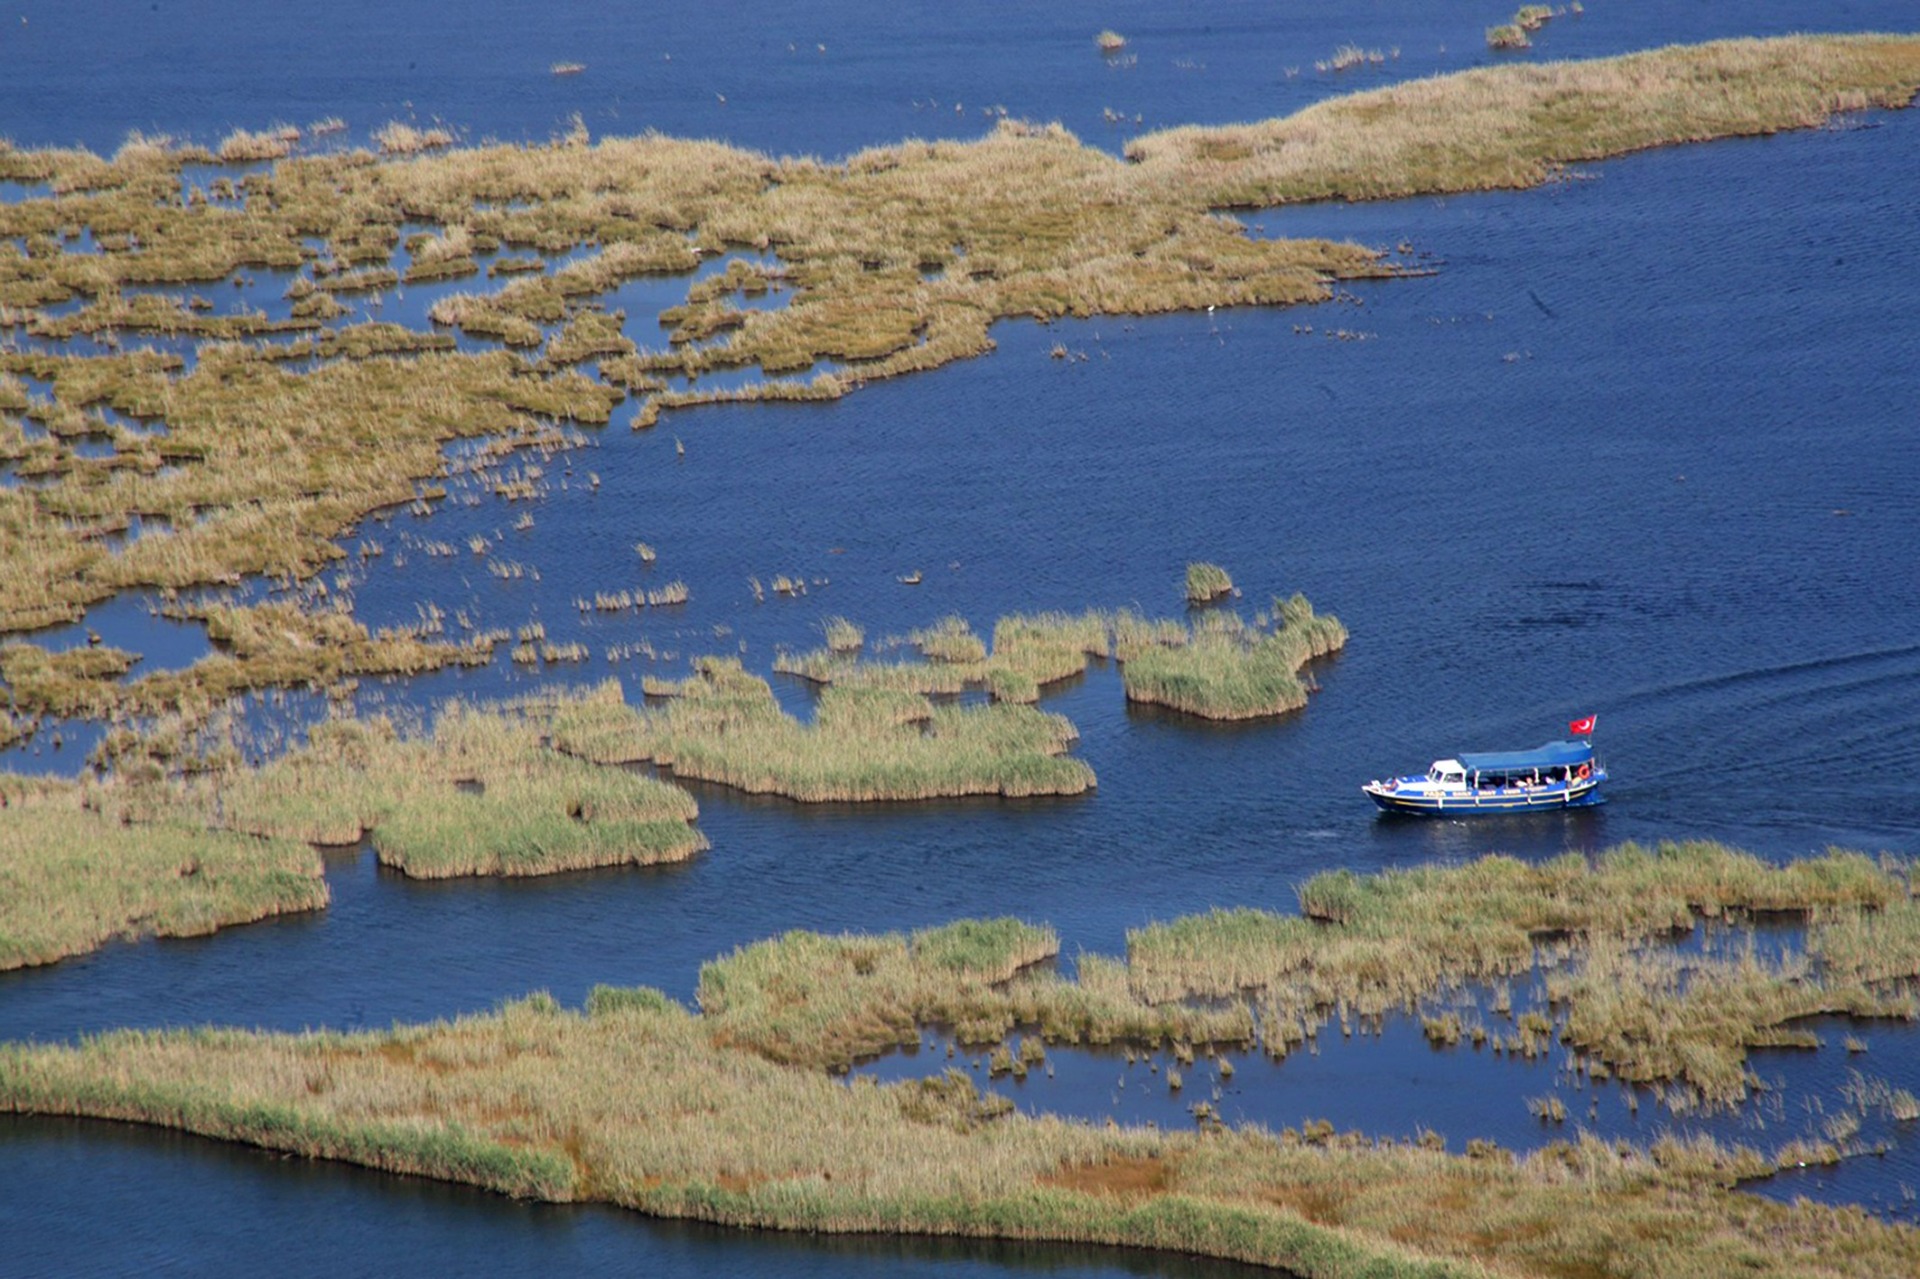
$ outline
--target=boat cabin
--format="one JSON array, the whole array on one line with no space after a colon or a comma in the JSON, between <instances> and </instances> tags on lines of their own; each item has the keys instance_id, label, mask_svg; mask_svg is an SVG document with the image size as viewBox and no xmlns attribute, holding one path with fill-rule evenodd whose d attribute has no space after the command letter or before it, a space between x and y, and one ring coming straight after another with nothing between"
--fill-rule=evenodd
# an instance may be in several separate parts
<instances>
[{"instance_id":1,"label":"boat cabin","mask_svg":"<svg viewBox=\"0 0 1920 1279\"><path fill-rule=\"evenodd\" d=\"M1462 783L1477 789L1502 788L1530 788L1573 783L1591 774L1594 754L1591 744L1586 742L1561 741L1524 751L1478 753L1464 755L1457 761L1441 761L1434 766L1449 765L1462 771Z\"/></svg>"}]
</instances>

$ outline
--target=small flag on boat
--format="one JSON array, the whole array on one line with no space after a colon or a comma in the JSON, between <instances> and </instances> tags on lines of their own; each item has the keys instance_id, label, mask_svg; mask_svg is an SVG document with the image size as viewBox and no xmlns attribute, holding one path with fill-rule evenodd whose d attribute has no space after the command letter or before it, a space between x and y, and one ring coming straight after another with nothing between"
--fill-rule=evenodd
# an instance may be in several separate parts
<instances>
[{"instance_id":1,"label":"small flag on boat","mask_svg":"<svg viewBox=\"0 0 1920 1279\"><path fill-rule=\"evenodd\" d=\"M1569 733L1576 735L1589 735L1593 733L1597 719L1597 715L1591 715L1568 722Z\"/></svg>"}]
</instances>

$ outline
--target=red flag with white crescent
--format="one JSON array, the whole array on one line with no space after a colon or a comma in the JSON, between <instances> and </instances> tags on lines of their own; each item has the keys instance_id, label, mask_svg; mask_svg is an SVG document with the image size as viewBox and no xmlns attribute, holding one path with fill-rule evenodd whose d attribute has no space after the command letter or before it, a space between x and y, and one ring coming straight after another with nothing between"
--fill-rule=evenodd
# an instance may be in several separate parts
<instances>
[{"instance_id":1,"label":"red flag with white crescent","mask_svg":"<svg viewBox=\"0 0 1920 1279\"><path fill-rule=\"evenodd\" d=\"M1597 721L1597 715L1589 715L1569 722L1568 728L1570 733L1576 735L1592 735Z\"/></svg>"}]
</instances>

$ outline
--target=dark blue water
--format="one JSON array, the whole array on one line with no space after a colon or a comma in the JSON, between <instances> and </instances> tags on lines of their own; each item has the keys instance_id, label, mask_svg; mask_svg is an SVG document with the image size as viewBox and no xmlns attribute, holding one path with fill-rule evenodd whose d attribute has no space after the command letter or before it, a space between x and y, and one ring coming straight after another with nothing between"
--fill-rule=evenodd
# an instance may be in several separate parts
<instances>
[{"instance_id":1,"label":"dark blue water","mask_svg":"<svg viewBox=\"0 0 1920 1279\"><path fill-rule=\"evenodd\" d=\"M1116 0L1095 10L1050 9L1007 0L970 4L833 4L797 9L734 4L630 7L601 0L560 0L531 9L496 2L457 6L346 0L321 7L246 4L245 0L20 1L0 33L0 119L20 145L83 145L108 154L134 129L216 145L231 129L341 118L348 129L333 139L360 143L388 121L443 122L467 140L539 141L566 131L577 112L594 135L645 132L718 138L776 154L835 156L908 137L975 137L999 115L1061 121L1090 143L1118 149L1132 133L1180 124L1229 122L1282 114L1333 93L1512 58L1486 49L1484 30L1511 17L1511 6L1412 5L1402 0L1343 0L1302 9L1243 0ZM1534 36L1533 57L1588 57L1729 36L1910 28L1913 14L1900 0L1859 0L1812 6L1797 0L1675 7L1652 0L1610 0L1552 21ZM1316 70L1346 45L1380 53L1383 61L1340 73ZM1129 39L1121 57L1101 57L1093 38L1110 27ZM554 76L560 62L585 63L580 75Z\"/></svg>"},{"instance_id":2,"label":"dark blue water","mask_svg":"<svg viewBox=\"0 0 1920 1279\"><path fill-rule=\"evenodd\" d=\"M1047 700L1077 724L1100 790L1078 800L843 809L699 793L712 851L686 866L505 883L413 884L352 856L330 862L331 909L190 941L128 945L0 980L0 1037L60 1038L115 1025L376 1026L479 1010L536 988L576 1003L594 982L651 983L688 998L701 960L787 927L881 930L1005 912L1055 924L1067 948L1119 953L1126 928L1222 904L1292 908L1294 885L1316 871L1701 834L1787 858L1829 845L1920 852L1920 597L1913 288L1920 279L1920 123L1896 113L1851 128L1632 156L1543 191L1251 215L1262 231L1412 244L1438 275L1357 286L1317 309L997 326L994 355L820 405L696 409L637 435L616 424L550 464L545 498L398 514L357 531L388 549L350 584L364 622L413 623L420 602L588 642L594 658L541 679L675 672L696 652L737 652L758 671L842 613L884 637L959 611L983 629L1012 610L1128 606L1171 615L1189 558L1225 563L1249 598L1301 590L1354 631L1304 714L1228 728L1128 708L1104 666ZM229 128L343 115L357 138L389 119L446 117L474 137L543 138L579 110L597 133L661 129L828 156L907 135L977 136L996 103L1116 147L1139 126L1267 116L1349 87L1488 62L1480 31L1507 14L1354 3L1297 15L1256 6L1122 6L1088 18L1009 5L804 14L550 6L537 24L494 8L330 7L323 19L267 6L160 4L156 9L30 4L1 26L0 126L18 141L113 147L130 127L218 140ZM12 1121L0 1127L0 1215L10 1272L285 1269L287 1238L318 1271L427 1264L504 1272L553 1258L569 1269L781 1273L1168 1272L1173 1261L1064 1250L783 1240L551 1209L105 1125ZM1243 1061L1223 1111L1279 1125L1315 1116L1375 1132L1530 1138L1523 1097L1552 1091L1557 1070L1429 1049L1406 1024L1273 1067ZM1485 825L1377 821L1356 785L1458 750L1531 745L1590 711L1617 782L1601 811ZM1595 6L1546 27L1540 51L1582 56L1714 35L1911 26L1906 5ZM1147 1089L1103 1099L1110 1060L1056 1054L1057 1076L1016 1090L1030 1108L1180 1122L1185 1107ZM1850 1068L1899 1077L1912 1035L1874 1027L1870 1053L1768 1054L1762 1066L1793 1104L1831 1106ZM122 600L89 615L95 630L166 668L198 655L197 637ZM1772 1188L1899 1209L1902 1161L1892 1156ZM526 687L504 656L493 668L365 691L370 705ZM683 609L582 620L575 597L680 579L694 592ZM541 576L502 583L465 546L476 532ZM1312 68L1348 42L1401 55L1337 77ZM636 337L686 281L620 298ZM1607 1094L1595 1120L1642 1134L1660 1115ZM803 598L754 600L748 578L824 578ZM421 323L431 289L382 298L383 317ZM86 747L45 743L16 765L68 768ZM1106 25L1128 34L1131 63L1102 61L1091 36ZM606 661L607 647L645 640L667 658Z\"/></svg>"},{"instance_id":3,"label":"dark blue water","mask_svg":"<svg viewBox=\"0 0 1920 1279\"><path fill-rule=\"evenodd\" d=\"M798 1236L656 1221L611 1208L525 1204L469 1189L270 1154L131 1125L0 1117L0 1231L8 1241L3 1266L9 1276L269 1273L292 1276L392 1273L413 1265L456 1274L761 1274L826 1279L852 1272L934 1279L985 1274L1042 1274L1069 1279L1117 1279L1131 1275L1247 1279L1271 1270L1103 1248L868 1236Z\"/></svg>"}]
</instances>

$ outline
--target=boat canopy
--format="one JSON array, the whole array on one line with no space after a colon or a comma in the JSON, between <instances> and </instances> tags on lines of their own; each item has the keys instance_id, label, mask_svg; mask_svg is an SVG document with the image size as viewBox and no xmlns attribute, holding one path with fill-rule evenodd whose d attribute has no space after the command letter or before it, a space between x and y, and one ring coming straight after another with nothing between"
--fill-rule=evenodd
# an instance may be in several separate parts
<instances>
[{"instance_id":1,"label":"boat canopy","mask_svg":"<svg viewBox=\"0 0 1920 1279\"><path fill-rule=\"evenodd\" d=\"M1558 741L1548 743L1532 750L1522 751L1464 754L1460 756L1460 761L1468 771L1487 773L1512 773L1589 763L1593 757L1592 745L1586 742Z\"/></svg>"}]
</instances>

